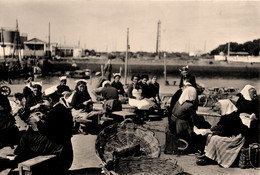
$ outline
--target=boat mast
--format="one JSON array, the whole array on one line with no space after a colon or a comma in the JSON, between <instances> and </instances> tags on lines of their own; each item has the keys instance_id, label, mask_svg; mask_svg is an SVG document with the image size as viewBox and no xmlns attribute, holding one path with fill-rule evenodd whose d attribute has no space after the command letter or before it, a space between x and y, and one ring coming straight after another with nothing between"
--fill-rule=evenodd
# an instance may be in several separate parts
<instances>
[{"instance_id":1,"label":"boat mast","mask_svg":"<svg viewBox=\"0 0 260 175\"><path fill-rule=\"evenodd\" d=\"M4 30L5 29L1 28L2 34L1 32L2 35L2 39L1 37L2 40L2 44L3 50L4 62L6 66L6 59L5 54L5 50L4 37L4 33L3 35Z\"/></svg>"},{"instance_id":2,"label":"boat mast","mask_svg":"<svg viewBox=\"0 0 260 175\"><path fill-rule=\"evenodd\" d=\"M158 57L159 60L160 58L160 51L161 37L161 22L159 19L157 29L157 33L156 48L156 53Z\"/></svg>"},{"instance_id":3,"label":"boat mast","mask_svg":"<svg viewBox=\"0 0 260 175\"><path fill-rule=\"evenodd\" d=\"M125 86L127 83L127 71L128 67L127 69L128 65L128 49L130 48L129 43L129 28L127 28L127 45L126 52L125 67L125 76L124 74L125 78Z\"/></svg>"},{"instance_id":4,"label":"boat mast","mask_svg":"<svg viewBox=\"0 0 260 175\"><path fill-rule=\"evenodd\" d=\"M48 42L49 47L48 48L49 50L48 55L49 59L51 56L51 51L50 38L50 21L49 23L49 29Z\"/></svg>"}]
</instances>

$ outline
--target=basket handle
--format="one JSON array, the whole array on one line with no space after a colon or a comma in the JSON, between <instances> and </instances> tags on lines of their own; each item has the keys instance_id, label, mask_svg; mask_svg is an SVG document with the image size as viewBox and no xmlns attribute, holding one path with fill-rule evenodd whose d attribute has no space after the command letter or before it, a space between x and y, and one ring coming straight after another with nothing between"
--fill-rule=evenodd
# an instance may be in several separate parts
<instances>
[{"instance_id":1,"label":"basket handle","mask_svg":"<svg viewBox=\"0 0 260 175\"><path fill-rule=\"evenodd\" d=\"M260 168L255 167L252 162L251 159L251 149L254 148L258 149L260 146L258 143L252 143L249 147L249 162L252 167L256 169L260 170Z\"/></svg>"}]
</instances>

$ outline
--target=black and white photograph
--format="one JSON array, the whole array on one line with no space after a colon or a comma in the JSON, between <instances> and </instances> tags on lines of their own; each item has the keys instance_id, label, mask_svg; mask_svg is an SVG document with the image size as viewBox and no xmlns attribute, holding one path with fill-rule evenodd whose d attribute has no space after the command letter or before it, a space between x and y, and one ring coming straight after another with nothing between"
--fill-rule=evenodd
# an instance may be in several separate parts
<instances>
[{"instance_id":1,"label":"black and white photograph","mask_svg":"<svg viewBox=\"0 0 260 175\"><path fill-rule=\"evenodd\" d=\"M129 0L0 0L0 175L210 175L260 175L260 13L260 1L256 0Z\"/></svg>"}]
</instances>

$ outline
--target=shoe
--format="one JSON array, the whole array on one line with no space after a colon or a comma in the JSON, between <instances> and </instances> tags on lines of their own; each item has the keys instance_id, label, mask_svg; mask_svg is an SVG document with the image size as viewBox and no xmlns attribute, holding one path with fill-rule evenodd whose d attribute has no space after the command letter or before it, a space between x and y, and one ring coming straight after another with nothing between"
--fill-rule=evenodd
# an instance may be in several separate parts
<instances>
[{"instance_id":1,"label":"shoe","mask_svg":"<svg viewBox=\"0 0 260 175\"><path fill-rule=\"evenodd\" d=\"M198 159L196 162L197 165L202 166L208 165L212 164L212 162L209 158L205 157L205 158Z\"/></svg>"}]
</instances>

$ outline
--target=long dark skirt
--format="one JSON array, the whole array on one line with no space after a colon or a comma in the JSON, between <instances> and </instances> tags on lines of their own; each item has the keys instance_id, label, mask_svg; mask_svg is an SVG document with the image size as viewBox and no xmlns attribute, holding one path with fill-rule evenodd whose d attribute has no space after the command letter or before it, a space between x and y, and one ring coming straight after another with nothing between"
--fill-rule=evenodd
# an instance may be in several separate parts
<instances>
[{"instance_id":1,"label":"long dark skirt","mask_svg":"<svg viewBox=\"0 0 260 175\"><path fill-rule=\"evenodd\" d=\"M7 116L5 117L0 117L0 148L6 146L12 146L18 144L19 140L21 135L19 134L19 130L17 126L15 124L15 119L12 117Z\"/></svg>"},{"instance_id":2,"label":"long dark skirt","mask_svg":"<svg viewBox=\"0 0 260 175\"><path fill-rule=\"evenodd\" d=\"M56 142L50 140L47 136L42 134L38 132L30 131L29 131L22 135L19 145L18 145L14 152L17 156L16 159L17 163L36 157L40 155L57 155L57 162L56 160L53 166L54 167L56 172L64 172L68 170L71 167L73 159L73 155L72 144L70 139L65 143L54 143Z\"/></svg>"}]
</instances>

